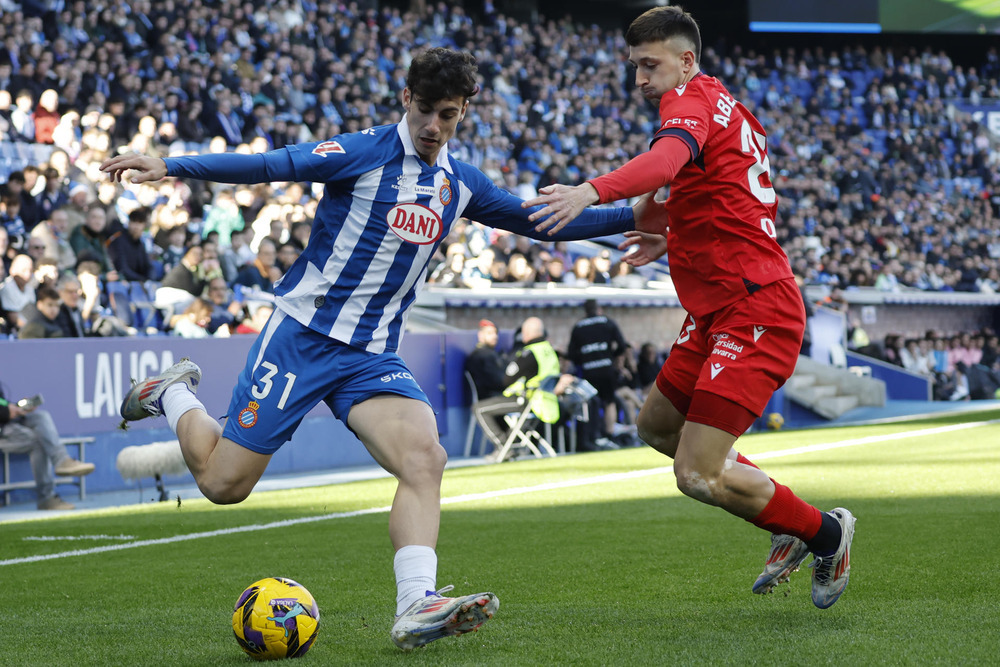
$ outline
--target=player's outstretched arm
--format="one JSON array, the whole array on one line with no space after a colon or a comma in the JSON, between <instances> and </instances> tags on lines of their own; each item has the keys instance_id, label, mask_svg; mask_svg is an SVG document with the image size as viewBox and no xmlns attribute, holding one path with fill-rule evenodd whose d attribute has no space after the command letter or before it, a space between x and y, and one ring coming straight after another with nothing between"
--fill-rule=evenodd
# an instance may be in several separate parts
<instances>
[{"instance_id":1,"label":"player's outstretched arm","mask_svg":"<svg viewBox=\"0 0 1000 667\"><path fill-rule=\"evenodd\" d=\"M667 250L667 241L665 235L635 231L629 231L624 233L626 240L619 244L618 248L623 251L635 247L635 251L628 253L623 257L624 261L635 267L643 266L663 256Z\"/></svg>"},{"instance_id":2,"label":"player's outstretched arm","mask_svg":"<svg viewBox=\"0 0 1000 667\"><path fill-rule=\"evenodd\" d=\"M100 166L101 171L109 174L112 181L121 182L125 172L132 170L138 173L131 176L130 181L134 183L140 183L158 180L164 178L167 174L167 167L164 159L136 154L125 154L106 160Z\"/></svg>"},{"instance_id":3,"label":"player's outstretched arm","mask_svg":"<svg viewBox=\"0 0 1000 667\"><path fill-rule=\"evenodd\" d=\"M544 187L539 190L540 196L522 203L522 208L531 208L539 205L543 207L529 215L529 220L533 222L543 220L536 227L537 232L547 231L550 235L559 231L575 218L590 205L599 203L600 198L596 190L588 181L578 186L568 186L555 184Z\"/></svg>"}]
</instances>

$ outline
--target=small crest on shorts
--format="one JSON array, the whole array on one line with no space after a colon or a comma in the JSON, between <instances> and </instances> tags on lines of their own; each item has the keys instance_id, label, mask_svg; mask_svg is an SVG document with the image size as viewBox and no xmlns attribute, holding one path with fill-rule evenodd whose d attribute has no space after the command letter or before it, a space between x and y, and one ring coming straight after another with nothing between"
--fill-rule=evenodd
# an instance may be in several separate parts
<instances>
[{"instance_id":1,"label":"small crest on shorts","mask_svg":"<svg viewBox=\"0 0 1000 667\"><path fill-rule=\"evenodd\" d=\"M261 406L255 401L250 401L247 408L243 409L239 414L237 420L240 426L244 428L250 428L254 426L258 419L257 411Z\"/></svg>"}]
</instances>

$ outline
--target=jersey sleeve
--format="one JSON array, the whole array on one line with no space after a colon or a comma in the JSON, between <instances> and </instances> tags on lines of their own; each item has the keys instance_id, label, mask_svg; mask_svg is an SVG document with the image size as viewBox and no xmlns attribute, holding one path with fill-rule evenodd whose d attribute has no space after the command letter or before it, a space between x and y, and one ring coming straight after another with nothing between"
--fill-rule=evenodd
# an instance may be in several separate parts
<instances>
[{"instance_id":1,"label":"jersey sleeve","mask_svg":"<svg viewBox=\"0 0 1000 667\"><path fill-rule=\"evenodd\" d=\"M656 142L648 152L638 155L619 168L589 181L598 193L599 201L603 203L639 196L656 190L670 183L683 166L692 160L686 143L672 140Z\"/></svg>"},{"instance_id":2,"label":"jersey sleeve","mask_svg":"<svg viewBox=\"0 0 1000 667\"><path fill-rule=\"evenodd\" d=\"M697 157L708 139L712 117L714 112L711 104L700 86L695 87L689 85L681 89L673 89L662 96L660 107L661 126L652 139L653 144L665 137L672 136L677 138L687 145L692 160Z\"/></svg>"},{"instance_id":3,"label":"jersey sleeve","mask_svg":"<svg viewBox=\"0 0 1000 667\"><path fill-rule=\"evenodd\" d=\"M579 240L617 234L634 229L635 225L632 209L628 207L612 208L589 208L584 210L578 218L555 234L549 235L547 230L539 232L535 228L541 221L532 222L528 218L530 214L542 207L522 208L523 200L498 187L477 169L470 166L462 178L472 191L472 196L462 215L478 222L542 241Z\"/></svg>"},{"instance_id":4,"label":"jersey sleeve","mask_svg":"<svg viewBox=\"0 0 1000 667\"><path fill-rule=\"evenodd\" d=\"M294 170L288 151L284 148L265 153L248 155L233 153L213 154L163 158L167 168L167 175L173 177L188 177L222 183L243 184L293 180Z\"/></svg>"},{"instance_id":5,"label":"jersey sleeve","mask_svg":"<svg viewBox=\"0 0 1000 667\"><path fill-rule=\"evenodd\" d=\"M320 142L312 142L293 145L288 148L298 181L326 183L353 178L385 162L382 158L384 153L383 144L372 134L353 133L342 135Z\"/></svg>"}]
</instances>

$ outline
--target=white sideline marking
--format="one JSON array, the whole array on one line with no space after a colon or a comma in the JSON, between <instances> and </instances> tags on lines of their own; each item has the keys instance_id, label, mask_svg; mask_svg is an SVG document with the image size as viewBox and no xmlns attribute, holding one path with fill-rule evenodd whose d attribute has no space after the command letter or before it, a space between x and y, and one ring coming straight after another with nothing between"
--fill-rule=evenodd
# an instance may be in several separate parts
<instances>
[{"instance_id":1,"label":"white sideline marking","mask_svg":"<svg viewBox=\"0 0 1000 667\"><path fill-rule=\"evenodd\" d=\"M334 519L348 518L389 512L390 506L380 507L272 522L265 524L255 524L154 539L141 540L119 544L4 560L0 560L0 566L37 562L69 557L89 555L153 545L169 544L211 537L279 528ZM448 505L493 498L632 479L667 473L672 470L671 465L657 468L610 474L551 483L442 498L441 505ZM754 455L754 460L761 460L895 440L933 435L1000 423L999 419L923 429L898 433L864 437L828 443L823 443Z\"/></svg>"},{"instance_id":2,"label":"white sideline marking","mask_svg":"<svg viewBox=\"0 0 1000 667\"><path fill-rule=\"evenodd\" d=\"M77 536L27 536L21 539L25 541L56 541L101 540L134 540L136 536L130 535L79 535Z\"/></svg>"}]
</instances>

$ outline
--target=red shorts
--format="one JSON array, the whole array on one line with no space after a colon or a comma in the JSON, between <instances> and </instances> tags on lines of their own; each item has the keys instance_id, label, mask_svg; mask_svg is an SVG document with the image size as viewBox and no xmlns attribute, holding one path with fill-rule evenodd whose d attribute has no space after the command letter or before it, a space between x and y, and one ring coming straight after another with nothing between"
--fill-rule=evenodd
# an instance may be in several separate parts
<instances>
[{"instance_id":1,"label":"red shorts","mask_svg":"<svg viewBox=\"0 0 1000 667\"><path fill-rule=\"evenodd\" d=\"M760 416L775 390L782 386L794 370L799 356L806 322L801 292L792 278L767 285L745 298L702 318L689 315L656 381L660 391L669 398L679 392L687 398L688 405L674 406L686 414L695 391L702 391L722 397Z\"/></svg>"}]
</instances>

